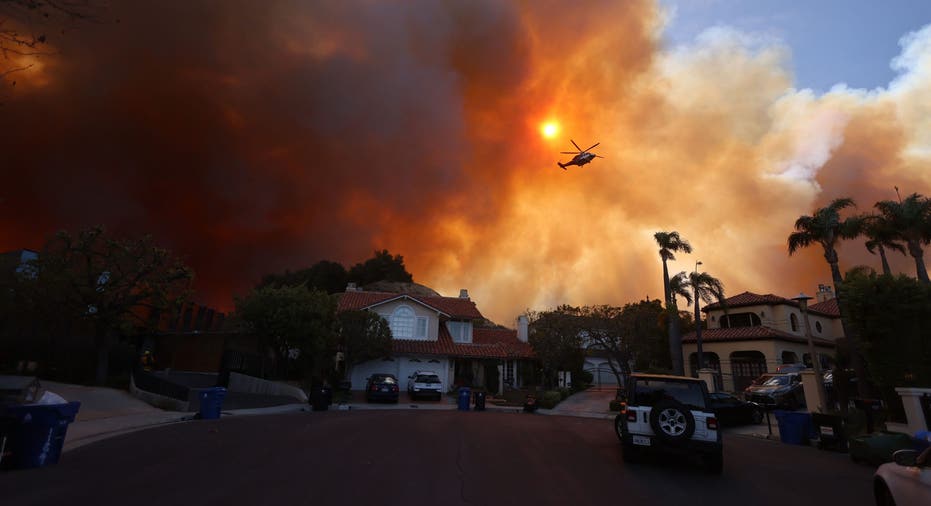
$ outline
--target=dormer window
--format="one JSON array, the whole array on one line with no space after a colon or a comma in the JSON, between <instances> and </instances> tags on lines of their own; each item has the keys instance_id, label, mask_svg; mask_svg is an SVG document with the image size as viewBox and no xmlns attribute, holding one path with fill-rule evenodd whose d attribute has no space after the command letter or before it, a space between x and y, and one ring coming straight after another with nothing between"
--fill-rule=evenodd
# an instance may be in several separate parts
<instances>
[{"instance_id":1,"label":"dormer window","mask_svg":"<svg viewBox=\"0 0 931 506\"><path fill-rule=\"evenodd\" d=\"M760 317L753 313L747 312L749 313L734 313L720 316L720 327L723 328L750 327L761 325Z\"/></svg>"},{"instance_id":2,"label":"dormer window","mask_svg":"<svg viewBox=\"0 0 931 506\"><path fill-rule=\"evenodd\" d=\"M446 324L453 341L459 343L472 343L472 323L467 321L448 321Z\"/></svg>"}]
</instances>

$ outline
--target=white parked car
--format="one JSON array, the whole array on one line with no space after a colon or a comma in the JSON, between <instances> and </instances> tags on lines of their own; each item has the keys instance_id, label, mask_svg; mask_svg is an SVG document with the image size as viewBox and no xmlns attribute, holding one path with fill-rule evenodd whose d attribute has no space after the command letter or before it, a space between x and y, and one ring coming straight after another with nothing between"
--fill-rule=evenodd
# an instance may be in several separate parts
<instances>
[{"instance_id":1,"label":"white parked car","mask_svg":"<svg viewBox=\"0 0 931 506\"><path fill-rule=\"evenodd\" d=\"M433 371L418 371L408 377L408 385L407 390L412 400L418 397L433 397L437 400L441 399L443 391L443 385L437 373Z\"/></svg>"},{"instance_id":2,"label":"white parked car","mask_svg":"<svg viewBox=\"0 0 931 506\"><path fill-rule=\"evenodd\" d=\"M874 495L878 506L926 506L931 504L931 446L920 454L914 450L898 450L893 456L894 462L881 465L874 474Z\"/></svg>"}]
</instances>

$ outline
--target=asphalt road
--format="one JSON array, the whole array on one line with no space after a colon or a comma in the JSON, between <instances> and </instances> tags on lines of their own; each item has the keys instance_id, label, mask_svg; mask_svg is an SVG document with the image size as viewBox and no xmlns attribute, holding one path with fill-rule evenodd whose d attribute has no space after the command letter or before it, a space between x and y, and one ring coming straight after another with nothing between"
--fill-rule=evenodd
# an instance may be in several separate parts
<instances>
[{"instance_id":1,"label":"asphalt road","mask_svg":"<svg viewBox=\"0 0 931 506\"><path fill-rule=\"evenodd\" d=\"M0 473L0 503L14 505L261 505L485 505L514 504L592 505L600 504L752 506L841 504L847 506L872 505L871 468L854 464L844 455L739 436L725 436L725 468L722 476L711 476L695 464L668 457L637 465L623 464L610 420L510 413L400 410L396 411L335 411L247 417L181 423L120 436L67 452L56 467Z\"/></svg>"}]
</instances>

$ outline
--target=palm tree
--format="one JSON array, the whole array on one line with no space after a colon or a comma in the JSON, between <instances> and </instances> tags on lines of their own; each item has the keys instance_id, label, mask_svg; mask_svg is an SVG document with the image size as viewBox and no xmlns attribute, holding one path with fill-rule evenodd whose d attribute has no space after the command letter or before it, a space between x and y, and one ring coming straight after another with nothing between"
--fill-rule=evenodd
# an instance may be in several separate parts
<instances>
[{"instance_id":1,"label":"palm tree","mask_svg":"<svg viewBox=\"0 0 931 506\"><path fill-rule=\"evenodd\" d=\"M670 351L672 365L674 374L683 375L684 371L678 313L670 288L670 281L668 270L667 261L676 259L674 253L678 252L691 253L692 249L690 244L680 236L678 232L663 232L654 233L654 237L660 248L659 253L663 263L663 270L664 292L667 313Z\"/></svg>"},{"instance_id":2,"label":"palm tree","mask_svg":"<svg viewBox=\"0 0 931 506\"><path fill-rule=\"evenodd\" d=\"M850 344L851 361L858 377L865 380L865 372L858 351L857 341L848 322L842 289L843 280L838 264L838 256L835 247L840 239L852 239L862 234L866 220L864 216L854 216L841 220L840 211L849 207L855 207L854 201L849 198L840 198L832 201L827 207L816 210L812 216L800 216L795 223L795 232L788 237L788 251L790 256L800 249L816 243L821 245L824 251L824 257L830 266L844 334ZM857 385L862 398L868 395L866 381L860 380Z\"/></svg>"},{"instance_id":3,"label":"palm tree","mask_svg":"<svg viewBox=\"0 0 931 506\"><path fill-rule=\"evenodd\" d=\"M707 273L696 271L691 273L681 272L675 275L670 281L670 289L673 294L673 300L677 296L682 296L690 304L694 303L698 365L698 369L704 368L701 330L702 330L699 301L703 301L707 304L716 301L723 305L725 300L724 287L721 281Z\"/></svg>"},{"instance_id":4,"label":"palm tree","mask_svg":"<svg viewBox=\"0 0 931 506\"><path fill-rule=\"evenodd\" d=\"M900 239L906 242L909 254L915 259L918 280L929 284L929 276L923 260L923 251L922 244L927 245L931 239L931 200L915 192L900 202L890 201L882 201L874 204L885 220L889 222L898 234Z\"/></svg>"},{"instance_id":5,"label":"palm tree","mask_svg":"<svg viewBox=\"0 0 931 506\"><path fill-rule=\"evenodd\" d=\"M881 259L883 272L886 276L892 274L886 255L886 249L888 249L905 254L905 247L898 243L899 236L896 230L890 222L882 216L874 215L868 216L864 233L868 238L865 245L869 252L874 255L877 250Z\"/></svg>"}]
</instances>

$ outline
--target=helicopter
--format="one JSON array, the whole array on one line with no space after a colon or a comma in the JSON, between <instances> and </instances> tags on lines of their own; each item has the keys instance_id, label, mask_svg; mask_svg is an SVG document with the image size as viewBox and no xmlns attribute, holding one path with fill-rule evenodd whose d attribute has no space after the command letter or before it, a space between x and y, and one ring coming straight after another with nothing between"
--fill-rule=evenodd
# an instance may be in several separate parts
<instances>
[{"instance_id":1,"label":"helicopter","mask_svg":"<svg viewBox=\"0 0 931 506\"><path fill-rule=\"evenodd\" d=\"M595 158L605 158L590 152L590 150L594 148L600 144L600 142L593 145L583 151L571 138L570 141L578 151L570 152L561 152L561 154L571 154L575 155L570 161L564 164L565 163L556 162L563 170L566 170L568 166L573 165L582 166L590 162Z\"/></svg>"}]
</instances>

